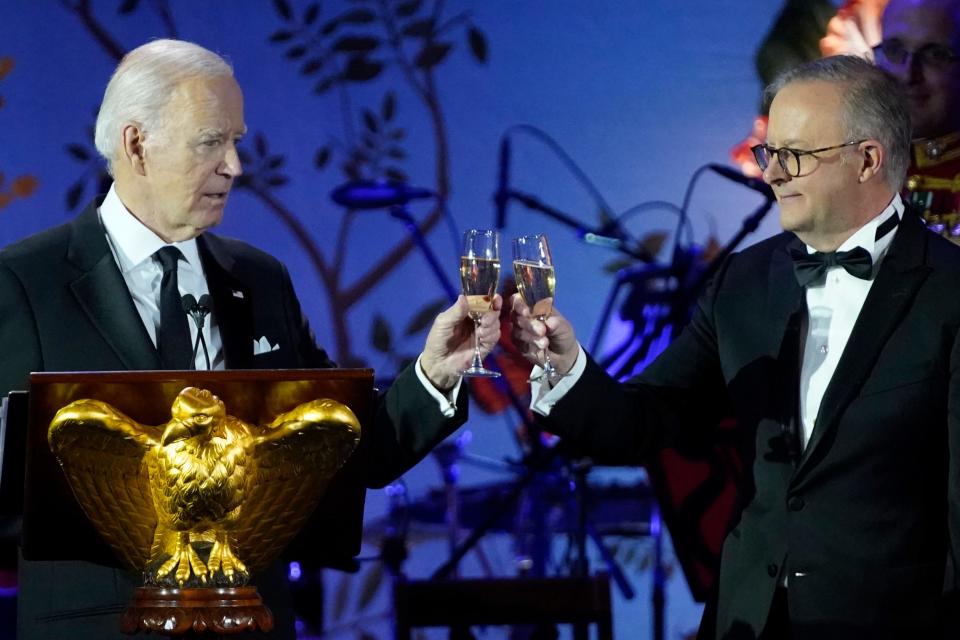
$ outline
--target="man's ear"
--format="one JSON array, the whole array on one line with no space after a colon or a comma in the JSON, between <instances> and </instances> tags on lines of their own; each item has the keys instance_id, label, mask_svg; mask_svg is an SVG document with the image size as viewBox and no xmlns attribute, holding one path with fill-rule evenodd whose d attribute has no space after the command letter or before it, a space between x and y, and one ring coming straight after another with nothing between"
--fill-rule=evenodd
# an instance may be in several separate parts
<instances>
[{"instance_id":1,"label":"man's ear","mask_svg":"<svg viewBox=\"0 0 960 640\"><path fill-rule=\"evenodd\" d=\"M145 154L144 135L142 130L136 124L130 123L122 129L122 138L121 161L128 165L135 173L142 176L146 174L145 163Z\"/></svg>"},{"instance_id":2,"label":"man's ear","mask_svg":"<svg viewBox=\"0 0 960 640\"><path fill-rule=\"evenodd\" d=\"M858 149L860 153L861 166L859 177L859 182L863 183L879 176L886 160L885 150L876 140L867 140L859 144Z\"/></svg>"}]
</instances>

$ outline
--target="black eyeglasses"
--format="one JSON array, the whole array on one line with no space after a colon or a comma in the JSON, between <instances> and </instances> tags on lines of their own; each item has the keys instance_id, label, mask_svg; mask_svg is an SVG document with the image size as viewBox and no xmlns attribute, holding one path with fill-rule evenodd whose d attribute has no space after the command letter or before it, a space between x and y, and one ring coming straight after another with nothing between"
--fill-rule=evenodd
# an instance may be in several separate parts
<instances>
[{"instance_id":1,"label":"black eyeglasses","mask_svg":"<svg viewBox=\"0 0 960 640\"><path fill-rule=\"evenodd\" d=\"M894 65L903 65L910 59L919 65L931 68L946 68L958 60L958 55L947 45L936 43L927 43L914 50L910 50L897 38L884 41L872 48L878 62L887 62Z\"/></svg>"},{"instance_id":2,"label":"black eyeglasses","mask_svg":"<svg viewBox=\"0 0 960 640\"><path fill-rule=\"evenodd\" d=\"M776 157L779 165L790 177L797 177L801 175L801 157L860 144L866 140L858 140L827 147L810 150L801 150L784 147L776 148L766 144L761 144L751 147L755 160L762 171L766 170L769 165L771 158Z\"/></svg>"}]
</instances>

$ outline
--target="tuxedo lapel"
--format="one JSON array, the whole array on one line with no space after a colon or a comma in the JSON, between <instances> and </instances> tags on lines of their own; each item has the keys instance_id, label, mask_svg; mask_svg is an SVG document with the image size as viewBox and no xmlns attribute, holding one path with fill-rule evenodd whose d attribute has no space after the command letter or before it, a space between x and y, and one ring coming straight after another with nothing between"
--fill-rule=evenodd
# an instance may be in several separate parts
<instances>
[{"instance_id":1,"label":"tuxedo lapel","mask_svg":"<svg viewBox=\"0 0 960 640\"><path fill-rule=\"evenodd\" d=\"M73 221L67 258L82 274L69 284L80 306L128 370L153 370L161 368L157 352L138 313L110 249L97 212L99 198Z\"/></svg>"},{"instance_id":2,"label":"tuxedo lapel","mask_svg":"<svg viewBox=\"0 0 960 640\"><path fill-rule=\"evenodd\" d=\"M801 458L796 477L803 473L817 453L818 447L836 426L845 409L854 398L871 372L880 353L887 341L910 307L915 294L929 272L924 262L926 249L926 230L918 218L908 213L904 218L865 301L833 375L824 394L811 438Z\"/></svg>"},{"instance_id":3,"label":"tuxedo lapel","mask_svg":"<svg viewBox=\"0 0 960 640\"><path fill-rule=\"evenodd\" d=\"M799 284L795 274L790 251L803 248L803 243L796 237L773 253L768 278L766 316L769 320L771 341L780 338L776 367L779 395L774 399L776 403L776 416L781 426L783 439L780 446L784 455L794 464L799 458L799 428L798 401L802 335L806 310L804 290Z\"/></svg>"},{"instance_id":4,"label":"tuxedo lapel","mask_svg":"<svg viewBox=\"0 0 960 640\"><path fill-rule=\"evenodd\" d=\"M800 239L794 238L773 252L768 277L766 315L769 320L771 336L782 336L797 313L801 313L805 310L804 291L799 284L795 275L790 250L804 247Z\"/></svg>"},{"instance_id":5,"label":"tuxedo lapel","mask_svg":"<svg viewBox=\"0 0 960 640\"><path fill-rule=\"evenodd\" d=\"M234 259L216 236L206 234L198 237L198 245L213 306L212 314L219 330L223 346L225 366L229 369L243 369L252 368L254 332L253 327L253 309L249 288L237 277Z\"/></svg>"}]
</instances>

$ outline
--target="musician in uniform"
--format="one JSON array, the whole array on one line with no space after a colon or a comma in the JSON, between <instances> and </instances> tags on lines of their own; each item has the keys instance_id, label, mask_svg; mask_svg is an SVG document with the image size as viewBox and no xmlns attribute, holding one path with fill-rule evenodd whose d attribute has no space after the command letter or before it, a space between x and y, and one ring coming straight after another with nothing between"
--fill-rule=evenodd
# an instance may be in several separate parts
<instances>
[{"instance_id":1,"label":"musician in uniform","mask_svg":"<svg viewBox=\"0 0 960 640\"><path fill-rule=\"evenodd\" d=\"M919 211L932 229L960 243L960 63L960 0L891 0L882 17L883 40L874 49L877 64L897 77L904 85L913 128L913 140L911 162L903 195L906 203Z\"/></svg>"}]
</instances>

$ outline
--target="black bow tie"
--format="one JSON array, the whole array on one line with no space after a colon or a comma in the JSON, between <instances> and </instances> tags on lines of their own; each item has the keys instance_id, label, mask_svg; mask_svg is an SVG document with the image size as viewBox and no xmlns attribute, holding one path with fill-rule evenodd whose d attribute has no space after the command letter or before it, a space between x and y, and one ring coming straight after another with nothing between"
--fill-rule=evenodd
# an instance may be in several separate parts
<instances>
[{"instance_id":1,"label":"black bow tie","mask_svg":"<svg viewBox=\"0 0 960 640\"><path fill-rule=\"evenodd\" d=\"M828 268L838 266L843 268L851 275L857 278L867 280L871 279L873 264L870 253L862 247L857 247L849 251L827 252L829 253L817 252L811 254L804 250L792 249L790 253L794 263L794 269L798 282L803 288L822 278Z\"/></svg>"}]
</instances>

